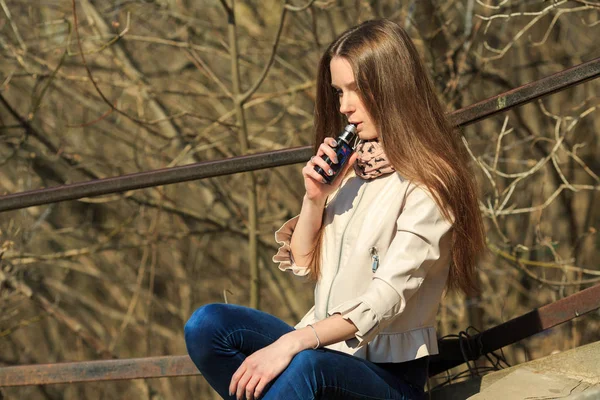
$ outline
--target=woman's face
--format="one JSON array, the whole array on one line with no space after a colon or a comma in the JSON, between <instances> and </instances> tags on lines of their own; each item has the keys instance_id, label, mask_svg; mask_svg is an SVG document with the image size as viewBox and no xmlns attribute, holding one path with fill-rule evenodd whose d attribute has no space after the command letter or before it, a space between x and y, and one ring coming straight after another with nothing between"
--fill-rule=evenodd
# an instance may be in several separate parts
<instances>
[{"instance_id":1,"label":"woman's face","mask_svg":"<svg viewBox=\"0 0 600 400\"><path fill-rule=\"evenodd\" d=\"M369 140L377 138L378 134L374 124L361 99L356 82L355 82L353 70L350 64L344 57L332 57L330 64L330 71L332 79L331 85L338 94L340 106L340 112L346 116L349 123L357 124L357 132L360 139Z\"/></svg>"}]
</instances>

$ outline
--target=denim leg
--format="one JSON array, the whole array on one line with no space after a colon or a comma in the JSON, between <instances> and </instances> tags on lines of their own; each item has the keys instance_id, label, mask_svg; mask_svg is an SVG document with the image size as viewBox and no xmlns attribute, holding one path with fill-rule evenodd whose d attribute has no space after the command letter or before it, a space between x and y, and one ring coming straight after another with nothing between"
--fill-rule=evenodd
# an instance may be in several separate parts
<instances>
[{"instance_id":1,"label":"denim leg","mask_svg":"<svg viewBox=\"0 0 600 400\"><path fill-rule=\"evenodd\" d=\"M235 399L235 396L229 396L228 389L232 376L247 356L260 349L269 345L286 333L291 332L294 328L272 315L253 309L237 305L216 303L202 306L195 311L186 324L184 330L187 349L191 359L208 382L224 399Z\"/></svg>"},{"instance_id":2,"label":"denim leg","mask_svg":"<svg viewBox=\"0 0 600 400\"><path fill-rule=\"evenodd\" d=\"M262 398L264 400L284 399L288 400L337 399L353 400L386 399L424 399L423 390L416 389L391 373L369 361L340 352L327 349L317 350L305 350L297 354L292 360L289 366L282 372Z\"/></svg>"}]
</instances>

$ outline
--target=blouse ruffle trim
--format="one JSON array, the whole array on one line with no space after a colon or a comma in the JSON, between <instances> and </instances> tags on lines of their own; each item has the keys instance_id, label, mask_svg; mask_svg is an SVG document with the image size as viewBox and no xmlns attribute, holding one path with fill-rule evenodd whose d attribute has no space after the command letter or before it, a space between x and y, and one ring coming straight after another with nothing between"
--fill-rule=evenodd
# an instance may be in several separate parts
<instances>
[{"instance_id":1,"label":"blouse ruffle trim","mask_svg":"<svg viewBox=\"0 0 600 400\"><path fill-rule=\"evenodd\" d=\"M395 289L388 283L380 279L374 279L371 284L369 289L359 297L344 302L329 310L328 316L338 313L345 319L349 320L356 326L358 330L353 338L346 340L349 347L361 347L370 341L387 325L392 322L394 316L398 315L403 309L403 302Z\"/></svg>"},{"instance_id":2,"label":"blouse ruffle trim","mask_svg":"<svg viewBox=\"0 0 600 400\"><path fill-rule=\"evenodd\" d=\"M274 263L279 263L278 268L282 271L291 270L294 275L301 276L306 276L310 272L309 268L297 265L294 260L291 251L291 238L299 218L299 215L284 223L282 227L275 232L275 241L282 246L280 246L276 254L272 259Z\"/></svg>"},{"instance_id":3,"label":"blouse ruffle trim","mask_svg":"<svg viewBox=\"0 0 600 400\"><path fill-rule=\"evenodd\" d=\"M438 354L438 345L436 332L434 327L421 327L409 331L398 333L379 333L365 346L357 348L348 345L348 341L342 341L325 347L329 349L336 350L378 363L397 363L417 359L429 355Z\"/></svg>"}]
</instances>

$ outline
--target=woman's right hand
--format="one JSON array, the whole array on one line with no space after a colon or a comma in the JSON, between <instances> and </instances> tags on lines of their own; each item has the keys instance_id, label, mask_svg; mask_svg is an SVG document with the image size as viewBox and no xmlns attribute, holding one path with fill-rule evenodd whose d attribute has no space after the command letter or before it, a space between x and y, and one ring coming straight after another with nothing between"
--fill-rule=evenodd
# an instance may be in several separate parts
<instances>
[{"instance_id":1,"label":"woman's right hand","mask_svg":"<svg viewBox=\"0 0 600 400\"><path fill-rule=\"evenodd\" d=\"M317 150L317 154L310 159L302 170L306 191L306 195L309 200L319 201L323 201L340 186L342 179L346 172L354 163L358 156L356 152L352 153L348 161L342 170L338 171L335 178L331 184L327 184L324 178L315 171L315 166L320 166L327 174L330 169L328 164L323 160L322 156L327 155L334 163L338 161L336 155L335 148L337 145L335 138L327 137Z\"/></svg>"}]
</instances>

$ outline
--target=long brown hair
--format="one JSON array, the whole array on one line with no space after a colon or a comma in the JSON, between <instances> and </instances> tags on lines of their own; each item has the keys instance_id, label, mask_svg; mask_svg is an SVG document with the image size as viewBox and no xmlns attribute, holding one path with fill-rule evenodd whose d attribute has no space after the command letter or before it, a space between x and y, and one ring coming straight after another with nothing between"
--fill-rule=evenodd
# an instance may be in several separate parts
<instances>
[{"instance_id":1,"label":"long brown hair","mask_svg":"<svg viewBox=\"0 0 600 400\"><path fill-rule=\"evenodd\" d=\"M467 293L477 293L476 262L485 247L484 227L478 204L476 182L468 166L469 158L458 131L451 126L413 42L402 28L389 20L379 19L367 21L342 33L327 49L321 59L318 68L315 114L315 152L326 136L334 137L343 129L344 117L339 111L339 100L331 85L330 63L333 57L342 57L349 61L363 103L377 129L380 141L390 162L404 178L427 187L446 219L453 222L451 249L452 258L447 287L451 289L459 289ZM310 279L319 280L324 225L322 225L311 256Z\"/></svg>"}]
</instances>

